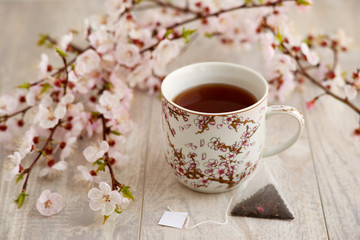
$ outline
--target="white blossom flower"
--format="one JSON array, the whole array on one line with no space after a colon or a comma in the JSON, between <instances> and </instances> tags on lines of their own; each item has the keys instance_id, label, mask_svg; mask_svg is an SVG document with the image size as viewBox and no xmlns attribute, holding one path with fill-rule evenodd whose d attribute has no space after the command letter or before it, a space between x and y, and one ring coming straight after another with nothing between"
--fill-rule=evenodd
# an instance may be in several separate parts
<instances>
[{"instance_id":1,"label":"white blossom flower","mask_svg":"<svg viewBox=\"0 0 360 240\"><path fill-rule=\"evenodd\" d=\"M343 30L345 29L338 29L332 37L334 40L338 41L341 46L344 47L349 47L349 44L350 46L352 42L353 44L353 39Z\"/></svg>"},{"instance_id":2,"label":"white blossom flower","mask_svg":"<svg viewBox=\"0 0 360 240\"><path fill-rule=\"evenodd\" d=\"M107 11L110 16L114 18L118 18L126 9L132 6L132 1L130 0L125 1L123 0L108 0L105 2L105 6Z\"/></svg>"},{"instance_id":3,"label":"white blossom flower","mask_svg":"<svg viewBox=\"0 0 360 240\"><path fill-rule=\"evenodd\" d=\"M46 77L48 65L49 65L49 59L48 55L44 54L41 54L41 60L38 66L39 71L38 76L39 79L42 79Z\"/></svg>"},{"instance_id":4,"label":"white blossom flower","mask_svg":"<svg viewBox=\"0 0 360 240\"><path fill-rule=\"evenodd\" d=\"M123 64L128 67L132 67L138 63L140 62L141 58L140 52L138 47L137 46L133 44L129 44L124 42L119 42L116 47L115 54L116 60L117 58L118 63Z\"/></svg>"},{"instance_id":5,"label":"white blossom flower","mask_svg":"<svg viewBox=\"0 0 360 240\"><path fill-rule=\"evenodd\" d=\"M63 199L61 195L57 193L51 193L51 191L47 189L42 192L38 200L37 201L36 207L40 214L44 216L50 216L54 215L58 213L62 210L63 206Z\"/></svg>"},{"instance_id":6,"label":"white blossom flower","mask_svg":"<svg viewBox=\"0 0 360 240\"><path fill-rule=\"evenodd\" d=\"M344 90L346 97L350 100L352 100L356 98L358 91L354 85L350 85L348 84L344 86Z\"/></svg>"},{"instance_id":7,"label":"white blossom flower","mask_svg":"<svg viewBox=\"0 0 360 240\"><path fill-rule=\"evenodd\" d=\"M275 53L275 50L272 45L274 38L272 34L268 33L261 35L260 40L260 45L262 52L261 50L262 56L263 56L265 60L269 60L273 58Z\"/></svg>"},{"instance_id":8,"label":"white blossom flower","mask_svg":"<svg viewBox=\"0 0 360 240\"><path fill-rule=\"evenodd\" d=\"M62 171L66 170L68 165L68 163L64 161L60 161L54 164L55 160L50 160L45 168L41 169L39 175L41 177L43 177L47 175L52 176L58 174Z\"/></svg>"},{"instance_id":9,"label":"white blossom flower","mask_svg":"<svg viewBox=\"0 0 360 240\"><path fill-rule=\"evenodd\" d=\"M55 116L59 119L63 118L65 116L67 109L67 105L73 102L75 98L73 94L69 93L68 93L60 99L60 103L57 106L54 111L54 116Z\"/></svg>"},{"instance_id":10,"label":"white blossom flower","mask_svg":"<svg viewBox=\"0 0 360 240\"><path fill-rule=\"evenodd\" d=\"M14 154L13 155L9 155L5 161L5 163L4 165L6 169L5 176L5 180L7 181L11 181L21 170L21 164L20 166L21 160L21 154L18 152L14 152Z\"/></svg>"},{"instance_id":11,"label":"white blossom flower","mask_svg":"<svg viewBox=\"0 0 360 240\"><path fill-rule=\"evenodd\" d=\"M88 196L90 200L90 201L89 205L92 210L95 211L101 210L101 214L105 216L108 216L114 212L115 208L117 208L116 204L117 205L121 205L123 201L123 197L122 196L119 192L115 190L111 191L111 190L110 186L106 183L104 182L100 182L99 187L101 189L93 188L88 192Z\"/></svg>"},{"instance_id":12,"label":"white blossom flower","mask_svg":"<svg viewBox=\"0 0 360 240\"><path fill-rule=\"evenodd\" d=\"M18 99L13 96L9 94L6 94L0 97L0 115L5 115L11 113L17 108L18 104Z\"/></svg>"},{"instance_id":13,"label":"white blossom flower","mask_svg":"<svg viewBox=\"0 0 360 240\"><path fill-rule=\"evenodd\" d=\"M90 170L86 167L82 165L80 165L76 167L81 173L84 180L91 183L97 183L101 182L101 180L100 176L98 176L94 170L94 172L88 171Z\"/></svg>"},{"instance_id":14,"label":"white blossom flower","mask_svg":"<svg viewBox=\"0 0 360 240\"><path fill-rule=\"evenodd\" d=\"M154 61L154 69L153 69L156 74L162 76L166 74L166 65L172 60L179 55L181 46L179 41L171 41L167 39L164 39L157 47L154 51L153 53Z\"/></svg>"},{"instance_id":15,"label":"white blossom flower","mask_svg":"<svg viewBox=\"0 0 360 240\"><path fill-rule=\"evenodd\" d=\"M95 145L88 146L83 152L84 157L85 155L86 160L92 163L99 159L103 157L105 153L109 150L109 146L107 141L104 141L100 142L99 146Z\"/></svg>"},{"instance_id":16,"label":"white blossom flower","mask_svg":"<svg viewBox=\"0 0 360 240\"><path fill-rule=\"evenodd\" d=\"M66 51L68 46L71 42L73 39L73 34L70 32L62 36L59 42L59 48L65 51Z\"/></svg>"},{"instance_id":17,"label":"white blossom flower","mask_svg":"<svg viewBox=\"0 0 360 240\"><path fill-rule=\"evenodd\" d=\"M301 49L302 53L306 56L307 60L311 65L315 65L319 63L319 58L317 54L315 52L311 51L310 50L307 44L306 43L302 43L301 45Z\"/></svg>"},{"instance_id":18,"label":"white blossom flower","mask_svg":"<svg viewBox=\"0 0 360 240\"><path fill-rule=\"evenodd\" d=\"M60 160L64 161L67 157L69 157L73 150L74 146L76 143L77 138L75 137L68 137L70 138L66 138L65 144L66 143L64 150L63 148L60 155Z\"/></svg>"},{"instance_id":19,"label":"white blossom flower","mask_svg":"<svg viewBox=\"0 0 360 240\"><path fill-rule=\"evenodd\" d=\"M30 153L31 152L33 144L34 144L33 141L34 138L37 133L35 129L35 127L31 127L25 134L25 135L22 139L18 148L19 149L17 149L23 159L28 153Z\"/></svg>"},{"instance_id":20,"label":"white blossom flower","mask_svg":"<svg viewBox=\"0 0 360 240\"><path fill-rule=\"evenodd\" d=\"M122 96L118 94L112 94L112 93L108 91L104 91L102 95L100 96L99 100L99 104L96 105L96 109L101 113L105 116L104 117L109 119L113 118L113 113L118 112L122 107L120 103L120 99Z\"/></svg>"}]
</instances>

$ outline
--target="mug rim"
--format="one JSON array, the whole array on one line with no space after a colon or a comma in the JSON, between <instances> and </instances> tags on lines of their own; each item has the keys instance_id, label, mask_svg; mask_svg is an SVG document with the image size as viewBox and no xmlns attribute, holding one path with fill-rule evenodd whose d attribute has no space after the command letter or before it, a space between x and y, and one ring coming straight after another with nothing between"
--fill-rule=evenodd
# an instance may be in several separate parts
<instances>
[{"instance_id":1,"label":"mug rim","mask_svg":"<svg viewBox=\"0 0 360 240\"><path fill-rule=\"evenodd\" d=\"M161 85L161 94L162 98L175 107L192 114L211 116L218 116L231 115L246 112L262 104L267 98L269 90L269 87L267 82L262 75L257 72L254 70L248 67L238 64L223 62L199 62L201 63L197 63L184 66L177 69L172 72L166 76ZM192 110L185 108L177 104L170 99L166 96L165 96L163 88L164 84L164 82L169 81L168 79L173 75L179 72L191 67L197 66L199 65L211 65L226 66L243 70L243 71L247 71L254 75L258 78L265 83L265 93L258 101L251 105L245 108L233 111L227 112L213 113L209 113Z\"/></svg>"}]
</instances>

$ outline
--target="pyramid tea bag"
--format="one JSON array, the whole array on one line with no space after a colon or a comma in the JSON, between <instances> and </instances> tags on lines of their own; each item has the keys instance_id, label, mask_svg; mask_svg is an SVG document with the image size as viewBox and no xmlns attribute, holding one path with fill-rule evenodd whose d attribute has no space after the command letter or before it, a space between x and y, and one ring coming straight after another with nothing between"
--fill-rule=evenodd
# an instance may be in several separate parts
<instances>
[{"instance_id":1,"label":"pyramid tea bag","mask_svg":"<svg viewBox=\"0 0 360 240\"><path fill-rule=\"evenodd\" d=\"M248 182L237 191L234 197L234 206L231 212L231 215L236 216L262 218L275 219L290 220L294 219L294 215L289 205L281 192L277 186L273 177L269 169L264 162L259 162L257 170Z\"/></svg>"}]
</instances>

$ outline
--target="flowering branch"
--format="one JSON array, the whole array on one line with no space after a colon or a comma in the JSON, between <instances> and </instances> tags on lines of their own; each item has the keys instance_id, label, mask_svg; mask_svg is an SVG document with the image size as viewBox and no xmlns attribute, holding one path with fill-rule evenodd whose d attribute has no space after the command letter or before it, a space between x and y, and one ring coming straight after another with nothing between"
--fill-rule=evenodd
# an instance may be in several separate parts
<instances>
[{"instance_id":1,"label":"flowering branch","mask_svg":"<svg viewBox=\"0 0 360 240\"><path fill-rule=\"evenodd\" d=\"M241 9L261 8L264 7L273 7L280 6L285 2L295 2L298 0L277 0L279 1L263 3L258 4L254 3L245 3L241 5L226 9L223 10L223 9L213 13L209 13L209 10L205 10L205 14L191 11L191 13L195 13L197 15L193 17L180 22L169 26L165 29L166 31L173 30L176 28L198 20L205 19L212 17L217 17L222 14L235 11ZM141 50L140 53L144 53L144 52L153 50L160 44L161 40L158 41L158 42L148 47ZM153 1L160 5L165 7L174 8L174 5L173 5L169 3L163 3L159 1ZM184 36L180 35L174 35L176 36L170 40L173 40L178 39ZM187 12L189 11L188 8L184 9L180 8L179 10L181 10Z\"/></svg>"}]
</instances>

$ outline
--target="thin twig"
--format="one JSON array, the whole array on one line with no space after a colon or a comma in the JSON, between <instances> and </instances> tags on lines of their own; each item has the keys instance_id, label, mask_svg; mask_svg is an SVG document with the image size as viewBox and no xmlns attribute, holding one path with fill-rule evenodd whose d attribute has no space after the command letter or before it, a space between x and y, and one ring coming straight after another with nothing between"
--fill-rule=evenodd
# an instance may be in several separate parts
<instances>
[{"instance_id":1,"label":"thin twig","mask_svg":"<svg viewBox=\"0 0 360 240\"><path fill-rule=\"evenodd\" d=\"M166 30L174 29L174 28L185 25L194 21L201 20L199 19L204 19L216 16L218 16L222 14L234 11L241 9L260 8L263 7L274 7L280 5L284 2L294 2L297 0L282 0L276 2L261 4L245 4L238 6L237 6L223 10L214 13L203 15L197 15L192 18L183 21L172 25L167 27ZM147 51L152 50L158 45L159 45L162 40L159 40L158 42L148 47L141 50L140 53L143 53ZM171 40L179 38L182 38L180 37L182 36L171 39Z\"/></svg>"}]
</instances>

